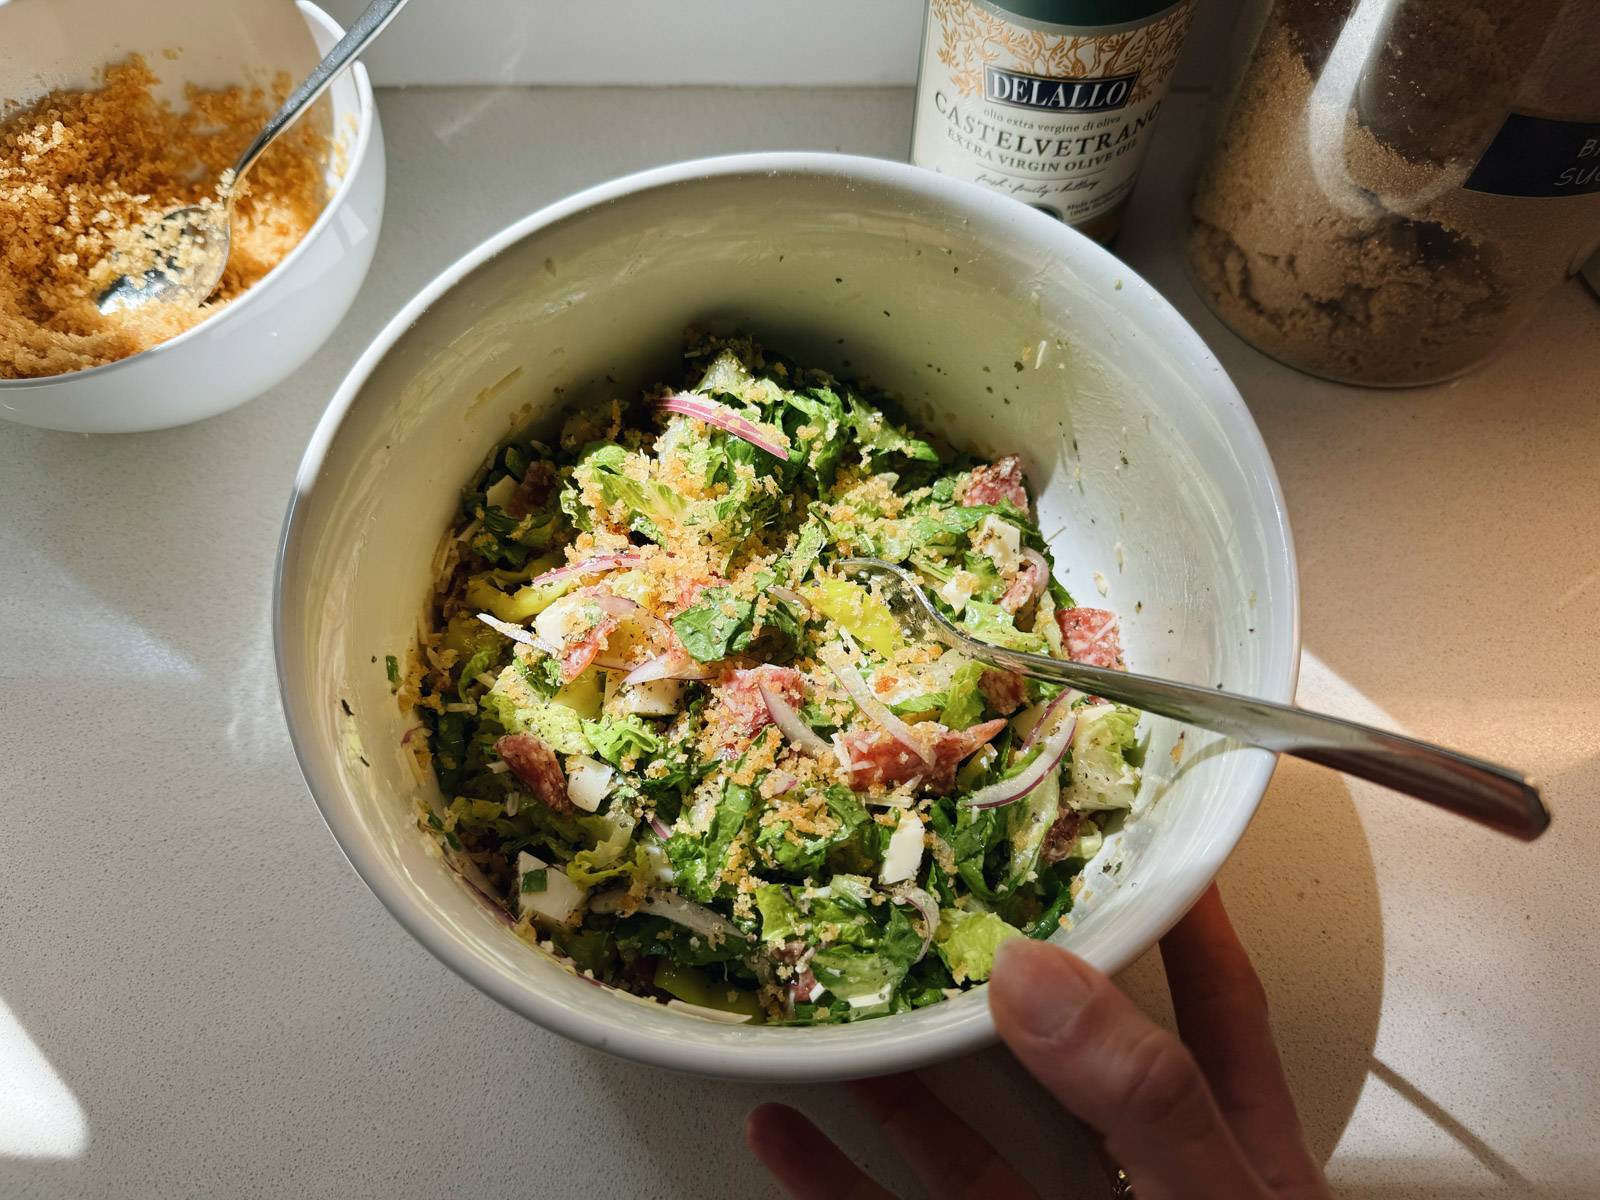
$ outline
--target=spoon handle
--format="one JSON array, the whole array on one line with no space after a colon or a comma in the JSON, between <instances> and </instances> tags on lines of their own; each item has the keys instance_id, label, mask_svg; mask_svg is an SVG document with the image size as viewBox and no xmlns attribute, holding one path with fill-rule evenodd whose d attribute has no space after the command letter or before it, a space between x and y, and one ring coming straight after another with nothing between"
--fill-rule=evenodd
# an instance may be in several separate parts
<instances>
[{"instance_id":1,"label":"spoon handle","mask_svg":"<svg viewBox=\"0 0 1600 1200\"><path fill-rule=\"evenodd\" d=\"M242 179L278 136L294 124L305 110L314 103L338 76L383 30L408 0L372 0L340 40L284 102L240 156L233 167L235 184Z\"/></svg>"},{"instance_id":2,"label":"spoon handle","mask_svg":"<svg viewBox=\"0 0 1600 1200\"><path fill-rule=\"evenodd\" d=\"M1179 682L1024 653L973 641L935 615L942 639L969 655L1022 675L1060 683L1290 756L1305 759L1407 794L1515 837L1531 841L1544 831L1551 820L1538 788L1519 773L1505 767L1398 734L1292 706Z\"/></svg>"}]
</instances>

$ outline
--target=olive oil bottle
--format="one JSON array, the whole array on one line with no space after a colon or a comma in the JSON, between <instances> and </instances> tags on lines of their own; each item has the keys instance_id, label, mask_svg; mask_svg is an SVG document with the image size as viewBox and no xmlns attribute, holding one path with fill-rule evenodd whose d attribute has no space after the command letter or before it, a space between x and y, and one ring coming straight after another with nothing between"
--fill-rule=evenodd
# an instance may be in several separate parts
<instances>
[{"instance_id":1,"label":"olive oil bottle","mask_svg":"<svg viewBox=\"0 0 1600 1200\"><path fill-rule=\"evenodd\" d=\"M991 187L1049 213L1103 242L1109 242L1118 230L1190 22L1195 0L931 0L924 32L911 155L916 164Z\"/></svg>"}]
</instances>

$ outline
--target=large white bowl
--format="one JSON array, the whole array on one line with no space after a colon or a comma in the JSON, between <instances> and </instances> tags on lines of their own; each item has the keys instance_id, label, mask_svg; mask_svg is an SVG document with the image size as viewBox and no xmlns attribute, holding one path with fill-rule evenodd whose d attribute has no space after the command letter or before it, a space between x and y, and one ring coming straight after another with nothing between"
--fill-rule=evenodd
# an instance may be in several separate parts
<instances>
[{"instance_id":1,"label":"large white bowl","mask_svg":"<svg viewBox=\"0 0 1600 1200\"><path fill-rule=\"evenodd\" d=\"M431 561L466 481L498 438L529 420L549 428L564 398L628 393L671 372L685 324L740 325L806 362L881 380L931 427L979 453L1021 452L1065 580L1083 602L1102 602L1091 572L1099 570L1124 624L1129 660L1142 670L1288 700L1298 657L1297 588L1292 546L1272 465L1239 395L1196 334L1158 294L1103 249L1040 213L962 182L900 164L824 154L767 154L707 160L650 171L590 190L523 219L461 259L407 306L359 360L317 428L299 473L281 552L276 601L277 662L289 726L306 779L334 835L367 884L421 942L474 985L527 1017L584 1043L662 1066L726 1076L792 1080L848 1077L905 1069L983 1045L994 1034L982 990L909 1014L829 1028L728 1027L591 986L529 948L437 858L413 825L417 785L398 742L405 727L385 680L384 655L405 655L429 589ZM1090 868L1086 895L1061 943L1113 972L1147 949L1202 892L1249 822L1274 765L1272 757L1190 729L1180 768L1171 753L1178 727L1153 719L1142 814Z\"/></svg>"},{"instance_id":2,"label":"large white bowl","mask_svg":"<svg viewBox=\"0 0 1600 1200\"><path fill-rule=\"evenodd\" d=\"M321 215L296 248L250 290L215 316L163 344L118 362L63 375L27 380L0 380L0 418L44 428L93 433L148 431L182 425L227 411L270 389L304 364L323 344L346 314L371 264L381 223L386 173L381 128L367 73L358 63L330 88L331 128L344 165ZM300 77L344 35L340 26L308 0L299 0L301 54L284 29L284 6L254 0L185 14L181 5L103 0L71 0L67 3L0 5L0 38L21 37L31 54L11 64L27 75L0 79L9 95L25 98L65 84L84 85L103 62L141 49L164 79L170 97L179 78L221 87L245 78L244 63L276 64ZM184 50L175 62L160 58L160 48L176 44Z\"/></svg>"}]
</instances>

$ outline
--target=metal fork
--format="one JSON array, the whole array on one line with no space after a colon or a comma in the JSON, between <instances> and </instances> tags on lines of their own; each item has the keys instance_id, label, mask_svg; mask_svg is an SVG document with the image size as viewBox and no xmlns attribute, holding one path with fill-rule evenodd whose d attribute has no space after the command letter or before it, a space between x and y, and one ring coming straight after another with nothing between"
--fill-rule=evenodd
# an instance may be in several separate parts
<instances>
[{"instance_id":1,"label":"metal fork","mask_svg":"<svg viewBox=\"0 0 1600 1200\"><path fill-rule=\"evenodd\" d=\"M919 635L938 641L972 659L1021 675L1065 685L1263 748L1311 761L1414 797L1522 840L1533 841L1547 828L1551 819L1538 787L1514 770L1422 741L1293 706L1205 687L1007 649L977 640L953 624L938 609L915 575L903 568L875 558L849 558L834 564L838 571L877 582L892 612Z\"/></svg>"}]
</instances>

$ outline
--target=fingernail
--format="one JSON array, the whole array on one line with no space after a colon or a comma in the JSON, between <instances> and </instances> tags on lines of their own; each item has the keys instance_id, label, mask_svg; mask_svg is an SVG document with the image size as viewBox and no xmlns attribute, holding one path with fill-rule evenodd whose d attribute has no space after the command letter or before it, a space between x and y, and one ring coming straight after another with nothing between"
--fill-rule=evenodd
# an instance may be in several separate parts
<instances>
[{"instance_id":1,"label":"fingernail","mask_svg":"<svg viewBox=\"0 0 1600 1200\"><path fill-rule=\"evenodd\" d=\"M996 955L990 986L990 1003L998 1018L1030 1035L1047 1036L1055 1032L1067 1017L1077 1010L1089 996L1093 981L1089 968L1073 955L1049 944L1022 938L1014 938L1002 944Z\"/></svg>"}]
</instances>

